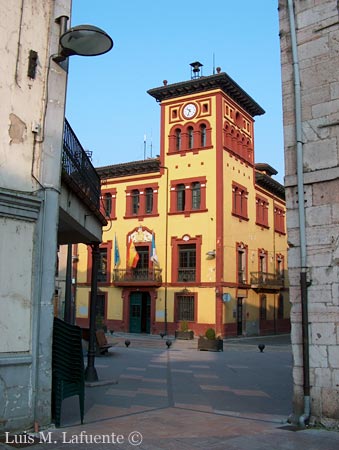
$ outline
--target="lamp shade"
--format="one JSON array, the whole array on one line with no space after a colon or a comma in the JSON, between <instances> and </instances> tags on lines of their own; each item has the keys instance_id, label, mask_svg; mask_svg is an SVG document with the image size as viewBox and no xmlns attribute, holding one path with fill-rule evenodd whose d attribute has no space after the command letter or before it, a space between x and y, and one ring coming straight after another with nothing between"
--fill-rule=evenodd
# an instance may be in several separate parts
<instances>
[{"instance_id":1,"label":"lamp shade","mask_svg":"<svg viewBox=\"0 0 339 450\"><path fill-rule=\"evenodd\" d=\"M80 25L68 29L60 38L60 44L62 48L62 52L64 56L78 55L83 56L95 56L103 54L111 50L113 46L113 41L107 33L98 27L90 25Z\"/></svg>"}]
</instances>

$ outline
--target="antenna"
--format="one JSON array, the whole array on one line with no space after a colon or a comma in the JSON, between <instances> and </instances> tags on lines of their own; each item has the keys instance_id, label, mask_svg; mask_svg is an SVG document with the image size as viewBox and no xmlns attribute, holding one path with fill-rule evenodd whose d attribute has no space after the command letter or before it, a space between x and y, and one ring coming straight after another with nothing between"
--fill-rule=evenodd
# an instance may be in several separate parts
<instances>
[{"instance_id":1,"label":"antenna","mask_svg":"<svg viewBox=\"0 0 339 450\"><path fill-rule=\"evenodd\" d=\"M215 73L215 54L213 51L213 76Z\"/></svg>"},{"instance_id":2,"label":"antenna","mask_svg":"<svg viewBox=\"0 0 339 450\"><path fill-rule=\"evenodd\" d=\"M144 161L146 158L146 134L144 134Z\"/></svg>"},{"instance_id":3,"label":"antenna","mask_svg":"<svg viewBox=\"0 0 339 450\"><path fill-rule=\"evenodd\" d=\"M152 159L152 129L151 131L151 136L150 151L150 156Z\"/></svg>"}]
</instances>

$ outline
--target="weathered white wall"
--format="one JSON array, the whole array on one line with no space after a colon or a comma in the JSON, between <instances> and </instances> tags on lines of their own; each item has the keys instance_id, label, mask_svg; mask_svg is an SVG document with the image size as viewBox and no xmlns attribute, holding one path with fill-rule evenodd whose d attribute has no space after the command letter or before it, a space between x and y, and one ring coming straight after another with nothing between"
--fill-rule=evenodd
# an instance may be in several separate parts
<instances>
[{"instance_id":1,"label":"weathered white wall","mask_svg":"<svg viewBox=\"0 0 339 450\"><path fill-rule=\"evenodd\" d=\"M0 284L1 288L0 293L0 303L1 307L0 322L1 335L0 344L0 352L26 352L31 351L31 313L32 305L31 301L32 279L31 272L26 269L32 267L33 249L33 238L34 224L20 220L0 217L0 225L1 233L5 235L6 239L0 239ZM9 258L10 255L14 256Z\"/></svg>"},{"instance_id":2,"label":"weathered white wall","mask_svg":"<svg viewBox=\"0 0 339 450\"><path fill-rule=\"evenodd\" d=\"M338 2L334 0L304 0L294 2L301 84L304 182L308 279L311 283L308 289L310 350L311 417L327 425L339 424L339 156L339 51L339 19ZM284 124L287 213L288 241L290 245L288 261L289 267L293 356L294 360L294 401L295 413L300 415L303 411L303 371L300 290L300 251L296 165L296 144L293 73L287 0L279 0Z\"/></svg>"},{"instance_id":3,"label":"weathered white wall","mask_svg":"<svg viewBox=\"0 0 339 450\"><path fill-rule=\"evenodd\" d=\"M32 428L35 421L41 426L50 424L51 404L51 353L54 285L60 182L60 164L67 74L51 59L51 55L57 52L60 27L54 20L62 14L70 15L71 0L18 0L11 2L0 0L0 58L1 62L0 79L0 307L0 430L27 430ZM30 49L38 53L36 74L33 79L27 75Z\"/></svg>"},{"instance_id":4,"label":"weathered white wall","mask_svg":"<svg viewBox=\"0 0 339 450\"><path fill-rule=\"evenodd\" d=\"M37 187L31 176L33 149L38 163L41 159L39 145L34 145L34 133L31 132L33 123L42 124L44 111L44 99L46 98L47 48L50 23L52 1L21 1L10 2L0 0L1 17L0 22L0 37L2 44L0 48L0 58L2 62L1 79L0 137L0 187L22 190L31 190ZM38 62L35 80L30 79L27 75L29 50L38 51Z\"/></svg>"}]
</instances>

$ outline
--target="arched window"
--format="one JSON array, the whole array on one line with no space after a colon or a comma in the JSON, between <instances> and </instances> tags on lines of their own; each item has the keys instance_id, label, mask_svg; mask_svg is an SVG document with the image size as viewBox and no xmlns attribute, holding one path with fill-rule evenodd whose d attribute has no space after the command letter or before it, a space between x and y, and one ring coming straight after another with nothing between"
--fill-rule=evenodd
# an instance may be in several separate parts
<instances>
[{"instance_id":1,"label":"arched window","mask_svg":"<svg viewBox=\"0 0 339 450\"><path fill-rule=\"evenodd\" d=\"M146 188L145 191L146 200L145 205L145 210L146 214L151 214L153 211L153 189L151 188Z\"/></svg>"},{"instance_id":2,"label":"arched window","mask_svg":"<svg viewBox=\"0 0 339 450\"><path fill-rule=\"evenodd\" d=\"M131 194L132 200L132 215L137 215L139 210L140 201L140 193L138 189L134 189Z\"/></svg>"},{"instance_id":3,"label":"arched window","mask_svg":"<svg viewBox=\"0 0 339 450\"><path fill-rule=\"evenodd\" d=\"M194 132L193 127L189 126L187 130L188 130L188 148L191 149L194 147L194 134L193 134Z\"/></svg>"},{"instance_id":4,"label":"arched window","mask_svg":"<svg viewBox=\"0 0 339 450\"><path fill-rule=\"evenodd\" d=\"M183 184L178 184L176 188L177 194L177 211L184 211L185 209L185 185Z\"/></svg>"},{"instance_id":5,"label":"arched window","mask_svg":"<svg viewBox=\"0 0 339 450\"><path fill-rule=\"evenodd\" d=\"M207 125L204 124L200 125L200 143L201 147L205 147L206 145L206 126Z\"/></svg>"},{"instance_id":6,"label":"arched window","mask_svg":"<svg viewBox=\"0 0 339 450\"><path fill-rule=\"evenodd\" d=\"M177 151L180 151L181 149L181 131L178 127L175 131L175 147Z\"/></svg>"},{"instance_id":7,"label":"arched window","mask_svg":"<svg viewBox=\"0 0 339 450\"><path fill-rule=\"evenodd\" d=\"M193 182L192 185L192 209L194 210L198 210L200 209L201 199L201 186L200 182Z\"/></svg>"}]
</instances>

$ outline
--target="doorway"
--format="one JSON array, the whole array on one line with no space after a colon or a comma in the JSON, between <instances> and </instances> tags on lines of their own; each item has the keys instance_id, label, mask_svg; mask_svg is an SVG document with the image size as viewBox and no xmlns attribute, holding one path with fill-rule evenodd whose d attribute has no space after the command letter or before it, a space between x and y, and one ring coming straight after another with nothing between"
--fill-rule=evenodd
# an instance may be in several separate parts
<instances>
[{"instance_id":1,"label":"doorway","mask_svg":"<svg viewBox=\"0 0 339 450\"><path fill-rule=\"evenodd\" d=\"M130 295L130 312L129 331L132 333L150 333L151 301L150 294L147 292L132 292Z\"/></svg>"},{"instance_id":2,"label":"doorway","mask_svg":"<svg viewBox=\"0 0 339 450\"><path fill-rule=\"evenodd\" d=\"M241 297L240 296L237 300L237 334L238 336L242 335L243 331L243 298Z\"/></svg>"}]
</instances>

